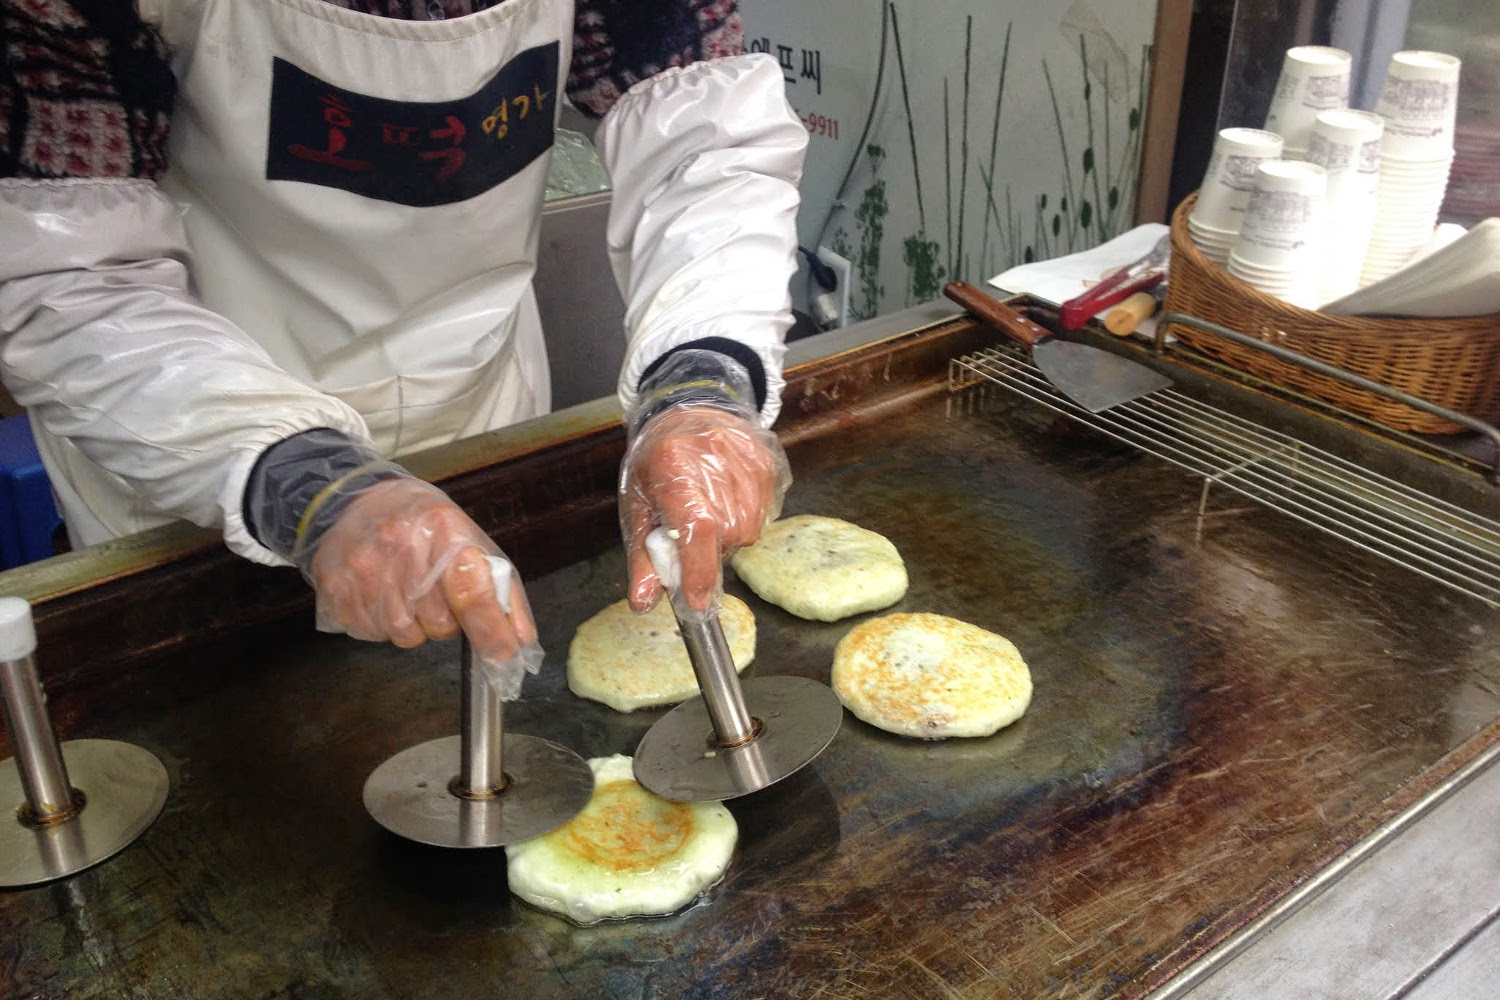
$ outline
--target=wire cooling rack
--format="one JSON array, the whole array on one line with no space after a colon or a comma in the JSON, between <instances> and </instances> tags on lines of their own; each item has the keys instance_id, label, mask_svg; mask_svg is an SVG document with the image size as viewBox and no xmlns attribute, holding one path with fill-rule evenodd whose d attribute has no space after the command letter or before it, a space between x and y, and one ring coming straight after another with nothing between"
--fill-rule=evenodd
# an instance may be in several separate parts
<instances>
[{"instance_id":1,"label":"wire cooling rack","mask_svg":"<svg viewBox=\"0 0 1500 1000\"><path fill-rule=\"evenodd\" d=\"M949 388L956 394L981 385L995 385L1203 478L1198 527L1200 534L1212 486L1219 486L1476 599L1500 609L1500 524L1382 475L1373 473L1339 456L1200 401L1175 390L1163 389L1095 415L1058 392L1021 350L1002 345L950 361Z\"/></svg>"}]
</instances>

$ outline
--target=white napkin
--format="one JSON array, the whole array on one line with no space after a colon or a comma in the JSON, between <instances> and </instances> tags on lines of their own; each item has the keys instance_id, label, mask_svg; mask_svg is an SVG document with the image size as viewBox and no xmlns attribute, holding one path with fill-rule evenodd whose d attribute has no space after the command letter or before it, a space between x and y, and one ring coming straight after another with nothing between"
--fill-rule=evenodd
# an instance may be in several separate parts
<instances>
[{"instance_id":1,"label":"white napkin","mask_svg":"<svg viewBox=\"0 0 1500 1000\"><path fill-rule=\"evenodd\" d=\"M1491 218L1384 279L1323 306L1322 311L1338 315L1387 315L1431 318L1477 316L1500 312L1500 219ZM1434 242L1441 243L1450 233L1435 233Z\"/></svg>"},{"instance_id":2,"label":"white napkin","mask_svg":"<svg viewBox=\"0 0 1500 1000\"><path fill-rule=\"evenodd\" d=\"M1148 254L1169 229L1165 224L1149 223L1134 228L1103 244L1082 252L1014 267L990 279L988 283L1011 294L1029 294L1058 306L1092 288L1110 271L1133 263ZM1135 332L1148 337L1154 336L1157 319L1154 315L1140 325ZM1102 319L1110 310L1106 309L1095 315Z\"/></svg>"}]
</instances>

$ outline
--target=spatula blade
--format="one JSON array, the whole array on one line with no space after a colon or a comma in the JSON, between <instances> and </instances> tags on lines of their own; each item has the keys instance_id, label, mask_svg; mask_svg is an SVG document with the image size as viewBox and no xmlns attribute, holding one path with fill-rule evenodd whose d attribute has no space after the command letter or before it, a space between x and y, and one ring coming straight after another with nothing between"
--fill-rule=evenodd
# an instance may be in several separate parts
<instances>
[{"instance_id":1,"label":"spatula blade","mask_svg":"<svg viewBox=\"0 0 1500 1000\"><path fill-rule=\"evenodd\" d=\"M1171 379L1149 368L1100 349L1077 343L1049 338L1033 347L1033 360L1041 371L1058 390L1091 412L1098 413L1172 385Z\"/></svg>"}]
</instances>

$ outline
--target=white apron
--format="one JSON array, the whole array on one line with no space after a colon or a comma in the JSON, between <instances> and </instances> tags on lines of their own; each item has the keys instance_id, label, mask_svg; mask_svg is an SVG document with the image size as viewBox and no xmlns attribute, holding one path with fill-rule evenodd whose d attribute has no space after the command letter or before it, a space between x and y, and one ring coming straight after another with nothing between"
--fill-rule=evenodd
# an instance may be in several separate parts
<instances>
[{"instance_id":1,"label":"white apron","mask_svg":"<svg viewBox=\"0 0 1500 1000\"><path fill-rule=\"evenodd\" d=\"M573 0L508 0L467 18L412 22L351 12L320 0L140 0L142 16L160 27L173 51L179 91L171 138L171 171L161 187L186 207L184 221L194 253L194 278L205 305L242 327L284 370L348 403L365 418L378 449L394 457L546 413L551 400L545 352L531 283L553 134L571 55ZM163 522L64 441L39 441L64 477L56 485L75 544L90 544Z\"/></svg>"}]
</instances>

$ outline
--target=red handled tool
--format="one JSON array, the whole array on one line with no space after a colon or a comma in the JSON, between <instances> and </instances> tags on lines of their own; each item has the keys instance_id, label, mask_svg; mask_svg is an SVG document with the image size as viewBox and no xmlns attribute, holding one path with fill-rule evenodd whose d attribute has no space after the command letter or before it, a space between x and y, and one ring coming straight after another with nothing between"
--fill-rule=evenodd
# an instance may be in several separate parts
<instances>
[{"instance_id":1,"label":"red handled tool","mask_svg":"<svg viewBox=\"0 0 1500 1000\"><path fill-rule=\"evenodd\" d=\"M1060 328L1066 330L1082 328L1097 313L1123 301L1133 294L1151 289L1166 279L1171 250L1170 235L1163 235L1149 253L1135 262L1117 271L1081 295L1063 304L1060 309Z\"/></svg>"}]
</instances>

